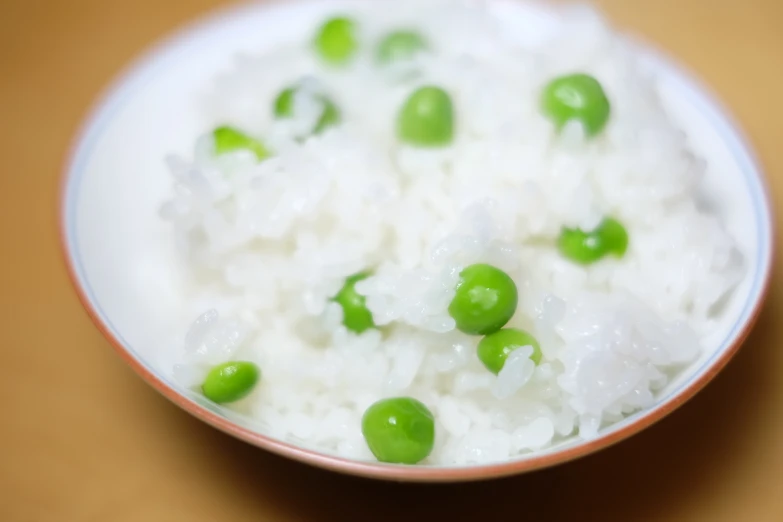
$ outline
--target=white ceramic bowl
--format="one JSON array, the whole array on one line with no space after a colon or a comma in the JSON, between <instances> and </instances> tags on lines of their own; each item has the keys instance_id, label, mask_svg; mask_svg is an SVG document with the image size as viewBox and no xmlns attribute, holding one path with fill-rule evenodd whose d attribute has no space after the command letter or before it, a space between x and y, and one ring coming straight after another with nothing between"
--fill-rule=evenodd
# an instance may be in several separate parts
<instances>
[{"instance_id":1,"label":"white ceramic bowl","mask_svg":"<svg viewBox=\"0 0 783 522\"><path fill-rule=\"evenodd\" d=\"M241 417L213 406L178 386L170 376L173 352L166 344L181 343L181 334L193 317L183 315L182 277L166 229L159 220L158 209L170 186L163 159L169 152L189 152L195 137L193 129L203 129L209 122L199 122L193 108L200 93L216 71L229 65L232 53L259 50L293 38L305 38L316 22L347 1L307 1L283 4L245 5L226 10L195 24L148 53L114 84L89 118L79 136L64 175L61 205L62 242L70 273L86 309L120 354L154 387L193 415L224 431L275 453L325 468L371 477L424 481L452 481L496 477L553 465L596 451L640 431L667 414L696 393L721 370L738 349L758 314L769 281L772 251L772 223L768 193L760 170L736 126L705 89L683 70L648 47L640 46L639 55L657 70L668 109L686 131L693 144L716 168L711 168L706 186L748 259L749 274L734 295L723 322L707 340L703 356L663 390L655 407L628 417L589 442L572 440L510 462L473 467L404 467L365 462L356 462L304 449L250 430ZM524 12L533 28L544 31L558 22L550 12L539 7L520 8L509 1L499 0L490 3L513 17Z\"/></svg>"}]
</instances>

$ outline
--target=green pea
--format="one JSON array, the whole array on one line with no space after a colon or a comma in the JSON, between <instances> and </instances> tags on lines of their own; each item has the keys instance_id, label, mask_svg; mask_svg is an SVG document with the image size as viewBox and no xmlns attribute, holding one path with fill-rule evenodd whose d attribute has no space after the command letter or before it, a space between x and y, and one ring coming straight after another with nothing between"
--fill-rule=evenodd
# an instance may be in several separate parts
<instances>
[{"instance_id":1,"label":"green pea","mask_svg":"<svg viewBox=\"0 0 783 522\"><path fill-rule=\"evenodd\" d=\"M406 464L415 464L428 457L433 448L435 435L434 416L426 406L416 399L405 397L382 399L369 407L362 418L362 432L370 450L379 461L387 463Z\"/></svg>"},{"instance_id":2,"label":"green pea","mask_svg":"<svg viewBox=\"0 0 783 522\"><path fill-rule=\"evenodd\" d=\"M333 65L341 65L345 64L353 58L358 49L358 43L356 33L356 25L354 21L348 18L342 17L337 17L327 20L320 28L315 39L315 47L318 54L324 61Z\"/></svg>"},{"instance_id":3,"label":"green pea","mask_svg":"<svg viewBox=\"0 0 783 522\"><path fill-rule=\"evenodd\" d=\"M418 89L411 94L404 104L398 116L397 127L398 136L402 141L413 145L427 147L434 147L447 145L452 142L454 134L454 107L449 94L439 87L431 86L426 86Z\"/></svg>"},{"instance_id":4,"label":"green pea","mask_svg":"<svg viewBox=\"0 0 783 522\"><path fill-rule=\"evenodd\" d=\"M391 33L384 37L379 44L376 51L376 60L380 63L385 64L400 60L406 60L411 58L421 51L426 49L428 45L425 39L419 33L408 30L400 30Z\"/></svg>"},{"instance_id":5,"label":"green pea","mask_svg":"<svg viewBox=\"0 0 783 522\"><path fill-rule=\"evenodd\" d=\"M597 232L607 252L613 254L617 257L623 257L627 250L629 239L627 231L623 225L614 218L609 217L604 219L598 227Z\"/></svg>"},{"instance_id":6,"label":"green pea","mask_svg":"<svg viewBox=\"0 0 783 522\"><path fill-rule=\"evenodd\" d=\"M463 333L485 335L495 332L504 326L513 316L516 310L518 299L517 287L509 275L497 268L486 264L475 264L464 269L461 273L455 296L449 306L449 313L456 322L456 327Z\"/></svg>"},{"instance_id":7,"label":"green pea","mask_svg":"<svg viewBox=\"0 0 783 522\"><path fill-rule=\"evenodd\" d=\"M294 96L296 91L296 87L288 87L279 93L274 102L274 113L277 118L288 118L293 116Z\"/></svg>"},{"instance_id":8,"label":"green pea","mask_svg":"<svg viewBox=\"0 0 783 522\"><path fill-rule=\"evenodd\" d=\"M523 346L532 346L533 352L530 358L536 365L540 364L542 355L538 341L530 333L517 329L509 328L499 330L483 338L478 345L478 356L481 361L488 370L495 374L499 373L505 364L506 360L511 352Z\"/></svg>"},{"instance_id":9,"label":"green pea","mask_svg":"<svg viewBox=\"0 0 783 522\"><path fill-rule=\"evenodd\" d=\"M366 272L353 275L347 278L343 287L333 299L336 302L342 307L343 313L343 322L344 326L355 333L360 334L369 329L375 326L372 314L365 304L366 299L355 290L355 284L360 281L367 278L370 274Z\"/></svg>"},{"instance_id":10,"label":"green pea","mask_svg":"<svg viewBox=\"0 0 783 522\"><path fill-rule=\"evenodd\" d=\"M542 104L544 112L555 124L559 131L571 120L577 120L582 123L588 136L594 136L602 131L609 119L611 110L611 105L600 83L594 77L584 74L573 74L554 79L545 87L542 97Z\"/></svg>"},{"instance_id":11,"label":"green pea","mask_svg":"<svg viewBox=\"0 0 783 522\"><path fill-rule=\"evenodd\" d=\"M595 234L591 232L585 232L579 229L564 228L561 232L557 244L558 249L564 257L579 264L588 265L597 262L605 256L605 251L599 237Z\"/></svg>"},{"instance_id":12,"label":"green pea","mask_svg":"<svg viewBox=\"0 0 783 522\"><path fill-rule=\"evenodd\" d=\"M213 132L213 136L216 155L220 155L241 150L247 150L253 152L259 161L267 158L271 156L270 151L259 141L234 128L226 126L217 127Z\"/></svg>"},{"instance_id":13,"label":"green pea","mask_svg":"<svg viewBox=\"0 0 783 522\"><path fill-rule=\"evenodd\" d=\"M325 96L319 96L318 100L322 105L322 112L313 130L313 134L320 134L328 128L338 124L341 120L341 115L339 109L330 99ZM289 118L293 116L294 106L294 97L298 87L289 87L282 91L275 100L274 105L274 114L279 119Z\"/></svg>"},{"instance_id":14,"label":"green pea","mask_svg":"<svg viewBox=\"0 0 783 522\"><path fill-rule=\"evenodd\" d=\"M257 383L260 377L260 370L253 362L228 362L212 368L208 374L202 386L202 391L207 398L218 404L234 402L243 398L249 394Z\"/></svg>"},{"instance_id":15,"label":"green pea","mask_svg":"<svg viewBox=\"0 0 783 522\"><path fill-rule=\"evenodd\" d=\"M603 220L596 229L590 232L586 232L579 229L564 228L561 232L557 245L560 252L566 258L579 264L588 265L592 264L611 254L619 258L623 257L627 249L629 241L628 233L622 224L614 218L608 217Z\"/></svg>"}]
</instances>

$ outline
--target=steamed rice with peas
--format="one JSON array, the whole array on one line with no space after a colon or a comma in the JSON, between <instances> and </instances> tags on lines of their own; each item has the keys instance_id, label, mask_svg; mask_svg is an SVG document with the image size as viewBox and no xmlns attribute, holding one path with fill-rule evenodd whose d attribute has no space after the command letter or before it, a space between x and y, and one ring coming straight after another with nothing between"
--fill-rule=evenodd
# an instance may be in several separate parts
<instances>
[{"instance_id":1,"label":"steamed rice with peas","mask_svg":"<svg viewBox=\"0 0 783 522\"><path fill-rule=\"evenodd\" d=\"M547 38L536 34L523 20L500 19L481 5L396 3L337 13L343 22L313 26L313 37L241 59L216 82L202 107L216 128L203 129L192 156L168 158L175 189L161 211L190 268L192 298L205 309L186 334L174 375L181 384L245 416L263 433L307 447L355 459L395 462L381 447L395 433L387 426L367 426L368 409L387 399L405 398L425 409L414 414L432 423L434 442L412 440L421 452L409 462L439 465L484 463L512 459L571 437L591 438L627 415L652 406L658 390L700 355L700 339L712 331L723 301L743 276L743 257L717 216L699 207L698 185L706 167L662 108L654 79L637 63L633 51L590 10L564 11L563 28ZM513 280L516 303L509 321L480 333L465 333L455 306L467 267L490 267ZM582 113L559 119L545 103L547 85L570 74L595 78L609 101L608 119L599 125ZM436 86L451 104L450 123L423 110L410 122L403 113L414 92ZM524 332L530 341L497 353L496 375L478 346L500 328ZM609 219L622 228L627 243L600 252L601 228ZM381 50L388 35L403 30L421 41L390 53ZM247 386L232 395L230 369L243 362ZM576 233L576 248L563 239ZM582 258L578 248L595 249Z\"/></svg>"}]
</instances>

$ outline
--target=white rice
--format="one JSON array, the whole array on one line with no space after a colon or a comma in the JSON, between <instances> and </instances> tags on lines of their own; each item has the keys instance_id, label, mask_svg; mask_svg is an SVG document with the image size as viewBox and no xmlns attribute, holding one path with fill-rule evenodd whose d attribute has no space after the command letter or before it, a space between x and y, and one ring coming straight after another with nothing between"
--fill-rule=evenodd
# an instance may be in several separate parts
<instances>
[{"instance_id":1,"label":"white rice","mask_svg":"<svg viewBox=\"0 0 783 522\"><path fill-rule=\"evenodd\" d=\"M262 382L249 397L230 407L252 418L264 433L318 450L358 459L373 459L359 431L363 410L380 398L403 395L419 398L436 417L436 447L424 464L447 465L504 461L574 436L589 438L630 413L652 406L658 390L700 354L700 338L711 331L723 298L743 277L743 258L718 218L697 207L696 188L707 165L687 148L685 135L672 124L660 103L655 80L637 65L632 51L590 10L569 10L557 38L543 40L520 18L499 20L480 6L405 5L395 2L392 9L378 5L352 14L362 26L363 56L346 70L325 69L310 52L309 41L243 59L217 83L204 108L215 125L229 123L262 137L276 155L258 164L248 152L214 157L210 135L200 138L192 158L170 157L175 190L162 211L192 270L193 300L210 306L187 333L175 375L181 384L196 390L210 366L228 360L252 360L262 368ZM458 332L447 310L460 269L474 262L491 263L510 273L519 288L520 304L509 325L529 329L541 343L543 362L535 367L529 346L512 353L498 377L485 370L475 354L479 338ZM554 75L578 71L598 77L612 101L612 120L599 138L587 141L578 123L557 134L538 108L540 90ZM457 109L457 132L453 147L422 151L398 144L394 120L404 98L421 84L437 84L449 90ZM562 226L593 227L609 213L625 224L631 239L627 255L585 268L561 259L553 244ZM383 33L400 26L417 28L431 40L433 51L390 70L374 66L370 49ZM356 335L343 328L341 307L329 301L349 275L370 267L375 275L356 285L382 329ZM326 91L342 110L344 124L303 142L294 140L319 117L312 105L313 92ZM295 99L297 120L275 121L270 107L277 92L305 77L310 88Z\"/></svg>"}]
</instances>

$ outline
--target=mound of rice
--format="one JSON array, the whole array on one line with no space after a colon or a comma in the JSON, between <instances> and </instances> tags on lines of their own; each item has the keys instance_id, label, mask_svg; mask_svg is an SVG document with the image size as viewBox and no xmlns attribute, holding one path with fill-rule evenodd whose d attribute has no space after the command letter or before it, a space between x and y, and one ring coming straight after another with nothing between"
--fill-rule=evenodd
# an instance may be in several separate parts
<instances>
[{"instance_id":1,"label":"mound of rice","mask_svg":"<svg viewBox=\"0 0 783 522\"><path fill-rule=\"evenodd\" d=\"M723 299L743 277L743 257L717 217L699 208L695 191L707 164L688 150L684 134L672 125L659 100L655 80L635 62L633 51L589 9L563 11L563 29L544 39L521 19L499 18L478 5L395 5L393 9L377 6L350 13L360 22L363 42L373 42L390 29L413 26L428 36L433 51L384 70L373 63L369 43L351 68L325 68L312 53L309 40L242 59L217 82L202 108L216 125L228 123L262 136L276 155L260 164L247 152L215 157L211 135L201 136L192 157L169 157L175 192L162 210L192 272L192 298L205 309L186 335L174 374L182 385L197 390L210 366L232 359L255 361L263 371L262 385L230 408L250 417L261 432L311 448L356 459L374 460L361 435L361 415L370 404L383 397L406 395L424 401L436 417L436 447L424 464L462 465L506 460L574 436L589 438L630 413L652 406L658 390L700 354L700 338L710 331ZM520 304L510 325L530 330L540 341L544 361L536 367L523 349L513 352L498 377L485 370L475 354L479 338L458 332L447 310L461 268L475 262L491 263L510 273L519 288ZM570 124L558 135L539 109L540 90L554 75L582 71L599 78L612 102L612 120L600 138L587 141L580 124ZM398 143L393 122L405 97L422 83L444 86L453 97L458 117L455 143L444 149L415 149ZM563 225L591 229L608 213L627 226L631 241L626 256L583 267L563 259L553 245ZM357 285L381 329L357 335L343 328L341 307L330 301L349 275L371 267L375 274ZM294 139L319 116L311 109L313 92L327 92L343 112L344 124L302 142ZM302 79L308 87L296 98L297 119L275 121L270 104L281 89Z\"/></svg>"}]
</instances>

